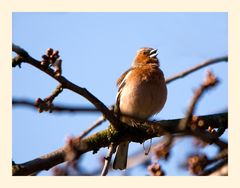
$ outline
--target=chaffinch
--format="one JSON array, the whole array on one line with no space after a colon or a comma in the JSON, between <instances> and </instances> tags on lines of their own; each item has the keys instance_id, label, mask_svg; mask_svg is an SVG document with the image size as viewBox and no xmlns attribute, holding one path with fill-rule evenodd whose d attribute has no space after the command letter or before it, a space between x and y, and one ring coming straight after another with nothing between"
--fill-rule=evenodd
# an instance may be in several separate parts
<instances>
[{"instance_id":1,"label":"chaffinch","mask_svg":"<svg viewBox=\"0 0 240 188\"><path fill-rule=\"evenodd\" d=\"M149 48L141 48L137 53L130 69L123 73L117 81L118 91L116 98L116 106L115 110L120 116L121 121L131 125L133 122L130 118L141 120L147 120L148 118L161 111L166 101L167 97L167 89L163 72L159 69L159 61L157 57L157 49ZM113 165L113 168L122 170L126 168L127 162L128 148L129 142L125 142L119 144Z\"/></svg>"}]
</instances>

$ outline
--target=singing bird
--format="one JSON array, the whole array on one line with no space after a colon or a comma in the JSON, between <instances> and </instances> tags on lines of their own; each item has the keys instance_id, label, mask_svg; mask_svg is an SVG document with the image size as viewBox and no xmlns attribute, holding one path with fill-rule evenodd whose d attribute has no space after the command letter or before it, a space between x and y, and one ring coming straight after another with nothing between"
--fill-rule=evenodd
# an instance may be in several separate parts
<instances>
[{"instance_id":1,"label":"singing bird","mask_svg":"<svg viewBox=\"0 0 240 188\"><path fill-rule=\"evenodd\" d=\"M133 121L130 119L146 120L157 113L161 111L166 101L167 97L167 89L163 72L159 67L159 61L157 57L157 49L149 48L144 47L138 50L130 69L123 73L117 81L118 91L116 98L116 103L115 108L118 112L121 120L129 125L133 124ZM119 144L114 161L113 165L113 169L119 169L121 170L126 169L127 164L128 148L129 142L124 142Z\"/></svg>"}]
</instances>

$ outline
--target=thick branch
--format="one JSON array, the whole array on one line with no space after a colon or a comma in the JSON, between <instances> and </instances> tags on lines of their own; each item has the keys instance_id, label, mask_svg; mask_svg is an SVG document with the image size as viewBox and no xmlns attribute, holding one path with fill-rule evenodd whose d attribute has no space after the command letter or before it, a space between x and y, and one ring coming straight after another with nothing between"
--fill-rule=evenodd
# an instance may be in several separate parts
<instances>
[{"instance_id":1,"label":"thick branch","mask_svg":"<svg viewBox=\"0 0 240 188\"><path fill-rule=\"evenodd\" d=\"M162 130L164 129L172 134L184 134L183 130L180 130L178 126L180 119L176 119L172 120L165 120L157 122L154 122L154 125L143 125L137 128L136 127L126 126L125 131L120 133L116 131L111 130L110 128L94 134L86 138L81 140L77 139L74 142L75 148L77 148L79 156L80 155L89 151L97 152L100 148L104 147L108 147L112 142L116 143L124 141L130 141L137 142L141 143L146 140L154 137L158 137L162 135ZM13 175L28 175L41 170L47 170L58 164L64 162L65 158L65 146L53 152L33 160L22 164L14 165L12 171ZM206 129L210 126L217 128L220 126L224 126L226 129L228 125L228 113L224 113L220 114L216 114L204 116L198 116L205 123L201 127L201 129Z\"/></svg>"}]
</instances>

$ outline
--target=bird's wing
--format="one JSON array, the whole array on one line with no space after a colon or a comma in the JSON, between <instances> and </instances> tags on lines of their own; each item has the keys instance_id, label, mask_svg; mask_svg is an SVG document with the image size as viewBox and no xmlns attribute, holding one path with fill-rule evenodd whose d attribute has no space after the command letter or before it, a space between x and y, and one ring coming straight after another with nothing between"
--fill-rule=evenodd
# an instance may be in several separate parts
<instances>
[{"instance_id":1,"label":"bird's wing","mask_svg":"<svg viewBox=\"0 0 240 188\"><path fill-rule=\"evenodd\" d=\"M129 69L122 74L118 79L116 83L117 83L118 88L121 89L119 88L123 86L121 86L123 82L126 78L126 75L134 68L131 68Z\"/></svg>"},{"instance_id":2,"label":"bird's wing","mask_svg":"<svg viewBox=\"0 0 240 188\"><path fill-rule=\"evenodd\" d=\"M114 111L117 115L118 117L120 112L119 106L121 93L121 92L123 88L126 83L126 80L129 75L131 72L133 68L131 68L129 69L122 74L117 81L118 91L117 95L116 96L116 101L114 109Z\"/></svg>"}]
</instances>

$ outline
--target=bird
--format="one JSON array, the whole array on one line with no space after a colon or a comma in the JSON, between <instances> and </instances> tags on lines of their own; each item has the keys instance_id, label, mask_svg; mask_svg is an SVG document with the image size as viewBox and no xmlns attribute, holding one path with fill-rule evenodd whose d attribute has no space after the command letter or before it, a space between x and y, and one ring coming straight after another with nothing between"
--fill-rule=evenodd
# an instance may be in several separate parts
<instances>
[{"instance_id":1,"label":"bird","mask_svg":"<svg viewBox=\"0 0 240 188\"><path fill-rule=\"evenodd\" d=\"M166 102L167 98L167 89L165 81L164 74L160 68L160 62L157 57L158 53L157 54L158 50L150 47L143 47L138 50L130 68L121 75L117 81L118 91L116 97L116 101L114 110L117 115L121 121L129 125L134 125L134 119L143 120L143 121L148 119L152 116L160 112L164 106ZM122 170L126 169L127 165L127 161L129 141L121 143L117 146L115 158L113 164L113 169L118 169Z\"/></svg>"}]
</instances>

